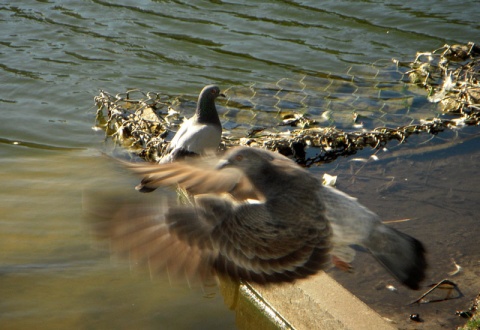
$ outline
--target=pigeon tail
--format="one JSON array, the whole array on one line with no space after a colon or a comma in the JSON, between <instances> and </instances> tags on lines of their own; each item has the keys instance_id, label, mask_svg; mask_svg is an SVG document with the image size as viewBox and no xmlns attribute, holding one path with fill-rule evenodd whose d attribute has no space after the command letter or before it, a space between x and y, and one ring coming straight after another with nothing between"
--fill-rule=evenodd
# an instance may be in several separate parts
<instances>
[{"instance_id":1,"label":"pigeon tail","mask_svg":"<svg viewBox=\"0 0 480 330\"><path fill-rule=\"evenodd\" d=\"M372 232L363 245L370 250L374 257L402 283L408 287L415 290L419 289L419 284L425 277L425 272L427 265L425 257L425 250L421 242L416 239L393 228L380 223Z\"/></svg>"}]
</instances>

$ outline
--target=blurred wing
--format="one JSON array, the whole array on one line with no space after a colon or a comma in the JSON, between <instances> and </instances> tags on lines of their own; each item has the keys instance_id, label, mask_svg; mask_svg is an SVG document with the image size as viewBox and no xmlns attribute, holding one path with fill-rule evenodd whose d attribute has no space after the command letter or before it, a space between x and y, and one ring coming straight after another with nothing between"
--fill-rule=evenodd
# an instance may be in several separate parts
<instances>
[{"instance_id":1,"label":"blurred wing","mask_svg":"<svg viewBox=\"0 0 480 330\"><path fill-rule=\"evenodd\" d=\"M160 205L155 206L141 201L127 201L123 198L94 198L87 196L84 200L84 206L85 214L97 238L108 241L112 252L130 261L133 265L147 268L152 276L159 274L168 274L171 280L187 280L189 285L202 284L209 284L214 280L215 276L212 266L215 254L208 240L208 231L211 226L196 222L191 222L187 237L194 237L194 240L183 239L171 231L170 226L165 220L165 214L168 210L166 199L162 199Z\"/></svg>"},{"instance_id":2,"label":"blurred wing","mask_svg":"<svg viewBox=\"0 0 480 330\"><path fill-rule=\"evenodd\" d=\"M86 209L96 234L101 238L109 240L111 249L137 265L147 266L152 275L167 272L171 279L186 278L189 283L210 283L216 274L223 274L237 280L244 280L264 284L278 282L290 282L316 273L329 262L330 238L329 228L319 233L317 229L310 227L297 227L292 230L279 230L262 204L243 204L240 209L227 199L209 196L198 197L197 207L167 206L172 204L163 199L159 206L147 205L141 202L127 202L116 200L97 199L92 203L87 203Z\"/></svg>"},{"instance_id":3,"label":"blurred wing","mask_svg":"<svg viewBox=\"0 0 480 330\"><path fill-rule=\"evenodd\" d=\"M228 193L238 200L251 199L256 199L260 200L263 198L256 190L247 178L238 170L231 168L216 170L212 164L203 159L193 162L179 162L164 164L148 164L121 162L127 167L136 173L144 177L137 189L147 188L148 189L155 189L162 186L170 186L179 187L194 195L203 194L217 194Z\"/></svg>"}]
</instances>

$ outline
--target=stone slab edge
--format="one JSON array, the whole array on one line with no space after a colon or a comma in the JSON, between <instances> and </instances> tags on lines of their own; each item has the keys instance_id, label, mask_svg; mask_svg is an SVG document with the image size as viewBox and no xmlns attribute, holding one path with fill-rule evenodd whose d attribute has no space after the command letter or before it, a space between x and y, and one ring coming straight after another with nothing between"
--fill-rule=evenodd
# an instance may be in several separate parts
<instances>
[{"instance_id":1,"label":"stone slab edge","mask_svg":"<svg viewBox=\"0 0 480 330\"><path fill-rule=\"evenodd\" d=\"M264 317L276 328L285 329L353 329L357 330L366 329L371 330L380 329L384 330L396 328L377 313L326 274L322 272L306 280L298 281L292 284L272 285L267 287L246 283L239 286L237 293L237 301L249 301L249 305L259 309ZM243 312L246 316L250 312L245 312L245 303L239 303L236 308L237 324L240 328L256 328L259 318L249 318L245 319L240 316Z\"/></svg>"}]
</instances>

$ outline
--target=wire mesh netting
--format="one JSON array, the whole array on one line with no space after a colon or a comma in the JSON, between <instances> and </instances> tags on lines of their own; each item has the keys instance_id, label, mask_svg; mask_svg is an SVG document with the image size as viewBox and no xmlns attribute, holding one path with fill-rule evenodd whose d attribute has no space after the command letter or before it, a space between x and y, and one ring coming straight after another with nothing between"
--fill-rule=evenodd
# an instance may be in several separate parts
<instances>
[{"instance_id":1,"label":"wire mesh netting","mask_svg":"<svg viewBox=\"0 0 480 330\"><path fill-rule=\"evenodd\" d=\"M270 149L291 157L304 166L332 161L340 156L351 155L367 147L379 150L393 140L403 143L412 134L437 134L442 131L467 125L478 125L480 118L480 96L479 69L480 48L471 42L466 45L446 45L434 51L418 53L412 62L388 61L379 61L369 66L352 66L343 74L308 74L296 77L282 79L272 84L253 83L248 86L232 86L223 91L228 98L218 106L223 128L222 150L237 145L250 145ZM114 95L102 90L95 98L97 108L97 126L105 130L107 138L115 141L148 161L157 161L168 147L169 140L184 118L192 115L195 109L195 97L172 96L168 94L132 90Z\"/></svg>"}]
</instances>

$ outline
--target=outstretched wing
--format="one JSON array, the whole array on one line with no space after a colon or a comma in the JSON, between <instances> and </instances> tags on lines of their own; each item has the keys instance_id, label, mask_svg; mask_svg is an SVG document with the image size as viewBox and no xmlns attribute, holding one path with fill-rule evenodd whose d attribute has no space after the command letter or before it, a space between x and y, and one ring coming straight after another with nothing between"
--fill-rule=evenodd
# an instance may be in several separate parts
<instances>
[{"instance_id":1,"label":"outstretched wing","mask_svg":"<svg viewBox=\"0 0 480 330\"><path fill-rule=\"evenodd\" d=\"M238 170L231 168L216 170L214 166L217 162L217 159L209 159L205 157L198 160L186 162L179 162L164 164L135 163L123 162L126 167L143 177L143 179L136 189L155 189L162 186L168 186L179 187L194 195L212 193L216 194L227 193L231 194L236 200L255 199L261 200L263 198L246 177Z\"/></svg>"},{"instance_id":2,"label":"outstretched wing","mask_svg":"<svg viewBox=\"0 0 480 330\"><path fill-rule=\"evenodd\" d=\"M116 197L96 196L90 193L84 196L84 205L85 215L96 237L102 241L107 241L112 253L130 261L134 266L147 268L152 276L159 274L167 274L171 280L182 282L185 278L190 285L211 283L215 277L215 273L212 268L215 252L208 240L208 235L211 225L198 222L192 223L187 236L177 235L165 218L169 203L174 203L163 196L156 196L158 203L154 204L145 201L145 197L138 199L126 199L122 197Z\"/></svg>"},{"instance_id":3,"label":"outstretched wing","mask_svg":"<svg viewBox=\"0 0 480 330\"><path fill-rule=\"evenodd\" d=\"M87 206L90 216L96 219L94 228L99 236L110 240L110 246L116 253L127 257L136 264L147 266L153 274L167 272L171 278L185 276L190 283L207 282L217 274L226 275L234 279L255 282L263 284L290 281L306 277L317 272L329 262L330 238L329 231L324 229L320 235L316 227L298 226L290 230L279 230L278 226L262 203L250 204L246 203L239 205L227 199L211 196L198 197L195 207L172 206L173 201L162 199L161 203L155 206L134 202L127 203L112 213L107 209L120 203L116 201L94 203Z\"/></svg>"}]
</instances>

